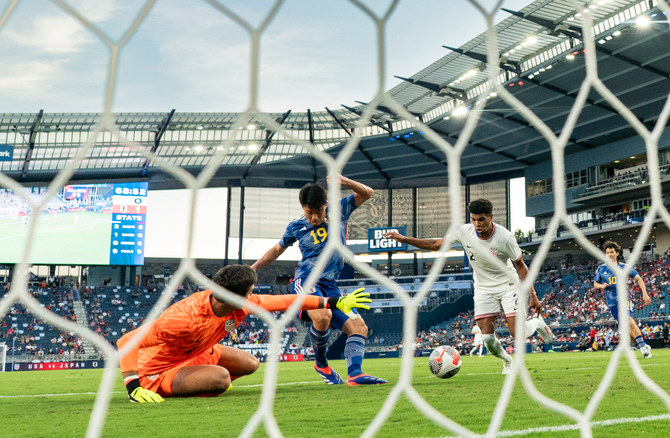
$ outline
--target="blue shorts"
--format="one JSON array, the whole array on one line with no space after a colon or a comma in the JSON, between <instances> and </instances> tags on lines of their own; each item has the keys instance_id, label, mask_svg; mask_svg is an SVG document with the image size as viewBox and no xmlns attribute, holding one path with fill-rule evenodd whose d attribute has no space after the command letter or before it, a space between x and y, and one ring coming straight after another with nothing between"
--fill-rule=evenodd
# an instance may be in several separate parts
<instances>
[{"instance_id":1,"label":"blue shorts","mask_svg":"<svg viewBox=\"0 0 670 438\"><path fill-rule=\"evenodd\" d=\"M320 279L313 288L309 295L312 295L326 297L339 297L343 295L334 280ZM346 314L338 309L331 309L332 313L332 317L330 323L331 327L341 330L343 326L349 318ZM296 278L292 284L291 292L294 294L306 294L301 285L307 282L307 278ZM298 315L299 318L305 321L311 321L306 311L300 311ZM354 308L353 313L358 313Z\"/></svg>"},{"instance_id":2,"label":"blue shorts","mask_svg":"<svg viewBox=\"0 0 670 438\"><path fill-rule=\"evenodd\" d=\"M614 318L619 322L618 306L618 302L613 305L609 306L609 308ZM626 308L630 317L633 317L633 313L632 311L633 307L633 303L629 298L626 302Z\"/></svg>"}]
</instances>

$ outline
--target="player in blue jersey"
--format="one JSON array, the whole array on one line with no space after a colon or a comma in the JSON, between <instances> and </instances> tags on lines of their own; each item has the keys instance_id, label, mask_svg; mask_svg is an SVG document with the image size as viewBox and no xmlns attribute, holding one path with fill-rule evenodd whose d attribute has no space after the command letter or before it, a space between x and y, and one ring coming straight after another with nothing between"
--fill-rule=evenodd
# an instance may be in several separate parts
<instances>
[{"instance_id":1,"label":"player in blue jersey","mask_svg":"<svg viewBox=\"0 0 670 438\"><path fill-rule=\"evenodd\" d=\"M328 219L328 202L326 190L317 184L307 184L299 191L299 200L305 215L290 222L280 241L250 267L256 271L272 263L290 246L298 242L302 257L297 267L292 289L293 293L301 294L306 293L325 297L340 296L341 293L336 283L344 264L343 255L334 251L312 291L306 291L302 289L326 245L328 237ZM388 381L363 373L362 366L368 329L360 315L350 316L336 309L319 309L307 311L308 319L312 321L310 336L315 353L315 369L328 384L340 384L344 383L340 375L329 366L326 356L328 340L331 326L344 332L347 336L344 352L347 363L347 385L352 386L367 384L384 384ZM345 244L347 222L353 210L372 197L373 191L370 187L339 175L341 185L353 191L353 194L341 199L340 240ZM307 319L303 313L303 319Z\"/></svg>"},{"instance_id":2,"label":"player in blue jersey","mask_svg":"<svg viewBox=\"0 0 670 438\"><path fill-rule=\"evenodd\" d=\"M603 264L597 267L594 278L594 288L604 290L607 304L614 318L620 323L618 307L619 303L617 296L616 284L617 280L616 276L607 265ZM651 347L645 342L641 332L634 319L632 310L633 304L628 296L624 304L627 310L630 336L636 343L644 358L652 358ZM603 246L606 256L614 263L623 269L626 266L622 263L618 263L618 257L622 248L616 242L610 241L606 241ZM647 293L644 282L636 270L632 268L629 274L638 285L642 292L644 305L651 305L651 299Z\"/></svg>"}]
</instances>

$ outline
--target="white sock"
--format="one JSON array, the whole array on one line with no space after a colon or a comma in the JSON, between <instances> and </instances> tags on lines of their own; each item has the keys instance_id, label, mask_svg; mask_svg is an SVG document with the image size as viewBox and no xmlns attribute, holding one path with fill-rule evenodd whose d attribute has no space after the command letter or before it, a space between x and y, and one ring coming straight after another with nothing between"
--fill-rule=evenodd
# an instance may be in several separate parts
<instances>
[{"instance_id":1,"label":"white sock","mask_svg":"<svg viewBox=\"0 0 670 438\"><path fill-rule=\"evenodd\" d=\"M480 356L482 356L483 346L481 343L479 346L478 356L482 357Z\"/></svg>"},{"instance_id":2,"label":"white sock","mask_svg":"<svg viewBox=\"0 0 670 438\"><path fill-rule=\"evenodd\" d=\"M472 348L469 354L471 357L473 353L473 352L478 348L476 346Z\"/></svg>"},{"instance_id":3,"label":"white sock","mask_svg":"<svg viewBox=\"0 0 670 438\"><path fill-rule=\"evenodd\" d=\"M553 334L544 320L541 315L537 317L538 324L536 329L538 333L542 338L545 343L551 343L555 340Z\"/></svg>"},{"instance_id":4,"label":"white sock","mask_svg":"<svg viewBox=\"0 0 670 438\"><path fill-rule=\"evenodd\" d=\"M525 338L527 338L531 336L537 329L538 333L540 329L540 322L537 318L533 318L525 321Z\"/></svg>"},{"instance_id":5,"label":"white sock","mask_svg":"<svg viewBox=\"0 0 670 438\"><path fill-rule=\"evenodd\" d=\"M494 334L483 334L482 337L484 344L487 348L490 353L499 358L500 358L508 364L512 362L511 356L505 352L501 344Z\"/></svg>"}]
</instances>

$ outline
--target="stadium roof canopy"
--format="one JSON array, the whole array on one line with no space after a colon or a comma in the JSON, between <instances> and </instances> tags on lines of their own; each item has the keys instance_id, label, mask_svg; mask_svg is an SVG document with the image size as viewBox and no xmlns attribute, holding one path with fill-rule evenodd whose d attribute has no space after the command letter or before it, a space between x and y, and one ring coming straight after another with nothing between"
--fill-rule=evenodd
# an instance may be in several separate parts
<instances>
[{"instance_id":1,"label":"stadium roof canopy","mask_svg":"<svg viewBox=\"0 0 670 438\"><path fill-rule=\"evenodd\" d=\"M129 113L113 114L122 137L136 145L155 152L165 162L196 174L217 155L223 158L211 185L295 187L325 176L327 170L294 138L312 142L317 149L336 157L358 125L367 104L360 102L355 106L315 111L266 114L283 127L276 132L255 114L241 126L236 126L240 113ZM387 94L453 145L463 130L466 112L480 99L486 99L486 106L461 158L461 181L471 183L522 176L525 168L550 159L550 145L522 115L485 86L488 76L486 69L487 37L484 33L458 48L445 48L448 54L392 88ZM570 0L538 0L496 25L500 61L499 81L513 96L532 110L556 134L560 133L586 74L580 16ZM593 18L599 77L648 129L652 129L670 92L670 37L667 20L653 1L598 0L589 2L588 14ZM445 155L408 121L398 117L384 104L375 108L371 122L364 126L361 140L342 173L375 187L409 187L447 185L447 161ZM0 114L0 143L15 145L13 162L0 162L0 171L24 184L50 181L75 155L77 147L90 139L101 114L49 114L41 111L37 114ZM182 186L153 161L148 161L112 132L101 132L95 139L95 146L74 175L75 180L147 178L154 189ZM568 142L566 154L583 151L638 135L614 107L592 89ZM635 18L642 15L652 20L647 29L636 25Z\"/></svg>"}]
</instances>

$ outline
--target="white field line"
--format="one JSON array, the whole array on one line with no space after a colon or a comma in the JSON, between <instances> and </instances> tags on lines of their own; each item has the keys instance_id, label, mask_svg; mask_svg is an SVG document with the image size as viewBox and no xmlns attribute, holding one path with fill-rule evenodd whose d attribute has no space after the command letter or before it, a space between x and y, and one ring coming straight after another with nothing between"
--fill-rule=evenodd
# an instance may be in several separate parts
<instances>
[{"instance_id":1,"label":"white field line","mask_svg":"<svg viewBox=\"0 0 670 438\"><path fill-rule=\"evenodd\" d=\"M542 372L560 372L579 371L583 370L604 369L601 367L577 367L579 368L553 369L542 370ZM670 366L670 363L651 363L647 364L640 364L641 367L662 366ZM489 373L466 373L466 375L491 375L502 374L499 372L493 372ZM628 368L629 366L626 363L620 364L620 367ZM428 377L433 377L432 375Z\"/></svg>"},{"instance_id":2,"label":"white field line","mask_svg":"<svg viewBox=\"0 0 670 438\"><path fill-rule=\"evenodd\" d=\"M32 394L10 395L0 395L0 399L13 398L47 397L69 396L84 395L93 395L98 394L95 392L81 392L77 393ZM581 370L602 369L602 367L581 367L579 368L543 370L550 372L564 372ZM308 381L292 382L278 383L277 386L285 386L301 384L311 384L322 383L321 379L313 381ZM245 385L234 385L234 387L241 388L248 388L261 387L264 385L263 384ZM670 363L658 364L660 363L655 363L651 364L641 364L642 367L655 366L670 366ZM466 373L466 375L494 375L501 374L498 372L491 373ZM113 394L124 393L123 391L112 391ZM427 378L434 378L436 377L428 374Z\"/></svg>"},{"instance_id":3,"label":"white field line","mask_svg":"<svg viewBox=\"0 0 670 438\"><path fill-rule=\"evenodd\" d=\"M4 395L0 395L0 399L23 398L53 397L67 396L90 395L96 395L98 392L79 392L75 393L57 393L35 394ZM323 384L323 380L317 380L313 381L291 382L279 383L278 382L277 386L284 386L302 384L315 384L319 383ZM256 384L252 385L234 385L233 388L249 388L262 387L264 384ZM125 391L112 391L113 394L125 394Z\"/></svg>"},{"instance_id":4,"label":"white field line","mask_svg":"<svg viewBox=\"0 0 670 438\"><path fill-rule=\"evenodd\" d=\"M557 426L532 428L519 430L511 430L501 431L496 434L496 437L505 437L525 435L533 433L570 431L575 430L579 430L581 426L575 424ZM661 415L655 415L643 417L635 417L611 419L591 422L591 427L596 428L610 426L620 424L635 423L639 423L651 421L666 420L670 420L670 414L665 414Z\"/></svg>"},{"instance_id":5,"label":"white field line","mask_svg":"<svg viewBox=\"0 0 670 438\"><path fill-rule=\"evenodd\" d=\"M580 426L575 424L570 424L566 425L541 427L516 430L507 430L499 431L494 437L502 437L521 436L535 433L560 432L576 430L580 430ZM635 417L612 419L591 422L591 427L594 428L610 426L619 424L640 423L649 421L670 420L670 414L665 414L661 415L655 415L643 417ZM454 436L448 436L442 438L459 438Z\"/></svg>"},{"instance_id":6,"label":"white field line","mask_svg":"<svg viewBox=\"0 0 670 438\"><path fill-rule=\"evenodd\" d=\"M87 395L96 395L98 392L80 392L76 393L57 393L35 394L30 394L8 395L0 395L0 399L21 398L27 398L50 397L70 396ZM112 393L117 394L126 393L121 391L112 391Z\"/></svg>"},{"instance_id":7,"label":"white field line","mask_svg":"<svg viewBox=\"0 0 670 438\"><path fill-rule=\"evenodd\" d=\"M532 433L557 432L579 430L579 425L573 424L566 424L568 425L542 427L516 430L509 430L499 431L495 437L506 437L527 435ZM592 428L604 427L618 424L639 423L650 421L666 420L670 420L670 414L665 414L642 417L636 417L612 419L591 422ZM0 395L0 399L25 398L52 397L88 395L96 395L96 392L79 392L77 393L58 393L36 394L4 395ZM324 384L320 379L316 381L306 381L278 383L277 386L285 386L301 384ZM248 388L261 387L262 383L252 385L235 385L236 388ZM113 394L125 394L125 391L112 391ZM601 367L584 367L579 369L598 369ZM653 366L661 364L646 364L643 366ZM547 370L550 371L570 371L568 370ZM481 374L494 374L492 373L478 373Z\"/></svg>"}]
</instances>

